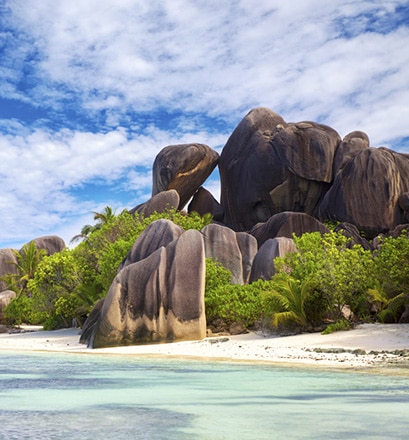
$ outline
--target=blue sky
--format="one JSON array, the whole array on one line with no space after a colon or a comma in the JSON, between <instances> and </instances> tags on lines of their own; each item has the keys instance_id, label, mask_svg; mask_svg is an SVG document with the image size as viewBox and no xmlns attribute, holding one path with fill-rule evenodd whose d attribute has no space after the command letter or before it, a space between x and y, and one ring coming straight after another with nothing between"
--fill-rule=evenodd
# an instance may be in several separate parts
<instances>
[{"instance_id":1,"label":"blue sky","mask_svg":"<svg viewBox=\"0 0 409 440\"><path fill-rule=\"evenodd\" d=\"M63 0L35 0L28 8L26 0L0 0L0 247L19 247L29 240L43 235L58 234L68 242L84 225L93 221L91 211L101 211L107 204L120 211L146 201L151 194L151 167L158 152L166 145L195 142L204 143L220 152L234 128L251 108L268 106L289 121L312 120L330 125L343 136L354 130L367 131L373 147L384 146L409 154L409 7L406 0L359 1L355 0L233 0L229 1L211 0L85 0L80 2ZM214 173L205 185L217 198L219 193L218 175Z\"/></svg>"}]
</instances>

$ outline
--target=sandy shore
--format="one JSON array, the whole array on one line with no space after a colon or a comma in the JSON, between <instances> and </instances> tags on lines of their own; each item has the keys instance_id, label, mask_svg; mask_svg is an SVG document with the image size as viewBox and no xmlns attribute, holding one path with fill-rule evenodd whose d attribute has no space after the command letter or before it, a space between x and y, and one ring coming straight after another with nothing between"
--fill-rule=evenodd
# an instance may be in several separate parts
<instances>
[{"instance_id":1,"label":"sandy shore","mask_svg":"<svg viewBox=\"0 0 409 440\"><path fill-rule=\"evenodd\" d=\"M79 343L79 329L66 329L54 331L29 331L11 334L7 333L0 334L0 351L41 351L101 354L141 355L198 358L209 360L225 360L251 362L255 361L282 364L300 364L314 366L361 369L370 368L385 368L396 367L409 374L409 324L392 325L374 324L363 324L352 330L325 335L318 333L309 333L291 336L265 336L253 333L236 336L217 336L198 341L179 342L164 344L145 345L109 348L92 350Z\"/></svg>"}]
</instances>

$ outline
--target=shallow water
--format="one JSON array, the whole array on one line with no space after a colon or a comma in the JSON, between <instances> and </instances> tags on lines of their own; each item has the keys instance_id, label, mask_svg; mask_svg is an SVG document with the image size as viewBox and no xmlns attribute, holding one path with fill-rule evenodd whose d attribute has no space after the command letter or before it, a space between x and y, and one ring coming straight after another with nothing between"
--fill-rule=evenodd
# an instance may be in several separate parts
<instances>
[{"instance_id":1,"label":"shallow water","mask_svg":"<svg viewBox=\"0 0 409 440\"><path fill-rule=\"evenodd\" d=\"M119 440L140 439L193 440L256 439L406 439L409 431L409 377L267 366L141 358L136 357L62 354L16 354L0 352L0 440L114 439Z\"/></svg>"}]
</instances>

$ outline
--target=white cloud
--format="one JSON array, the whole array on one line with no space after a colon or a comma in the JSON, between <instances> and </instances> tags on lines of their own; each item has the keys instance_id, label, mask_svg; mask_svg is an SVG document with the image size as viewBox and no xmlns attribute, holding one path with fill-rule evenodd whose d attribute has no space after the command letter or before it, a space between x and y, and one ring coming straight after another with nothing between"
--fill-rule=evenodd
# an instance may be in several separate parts
<instances>
[{"instance_id":1,"label":"white cloud","mask_svg":"<svg viewBox=\"0 0 409 440\"><path fill-rule=\"evenodd\" d=\"M173 0L155 1L113 0L89 0L80 2L37 0L28 7L25 0L5 0L5 12L0 19L0 96L46 110L46 116L30 125L19 123L18 117L0 121L0 173L3 191L0 200L0 209L8 211L0 220L1 241L18 240L37 231L62 230L79 217L86 218L97 202L90 197L73 195L72 189L96 181L135 193L141 200L150 193L150 168L156 154L166 145L193 142L204 143L220 151L234 127L252 107L267 106L280 113L287 121L314 120L329 124L343 136L353 130L366 130L374 145L400 146L400 140L409 136L408 115L409 89L409 28L403 16L407 1L301 0L290 2L278 0L238 0L233 2ZM175 115L165 128L159 119L161 112ZM208 184L217 192L217 183L213 180Z\"/></svg>"}]
</instances>

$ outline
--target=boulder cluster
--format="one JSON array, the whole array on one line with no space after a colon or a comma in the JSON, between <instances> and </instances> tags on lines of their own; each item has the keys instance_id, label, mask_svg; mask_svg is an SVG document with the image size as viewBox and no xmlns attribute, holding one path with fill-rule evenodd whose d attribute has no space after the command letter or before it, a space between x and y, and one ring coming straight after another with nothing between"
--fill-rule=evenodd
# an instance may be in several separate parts
<instances>
[{"instance_id":1,"label":"boulder cluster","mask_svg":"<svg viewBox=\"0 0 409 440\"><path fill-rule=\"evenodd\" d=\"M369 239L391 231L409 220L409 156L381 148L371 148L366 133L355 131L342 138L333 128L313 122L288 123L280 116L267 108L258 108L249 112L230 136L220 156L211 147L201 144L168 145L156 157L153 167L152 198L130 212L148 215L154 211L160 212L169 208L182 209L187 205L187 211L213 215L213 222L201 231L186 231L166 220L156 221L140 236L121 266L106 298L97 306L84 326L81 341L92 347L203 338L207 332L204 305L204 284L205 258L213 258L232 272L232 283L245 284L260 279L270 279L275 273L273 259L296 249L291 235L314 231L329 232L323 221L339 222L338 228L369 250L372 245L362 234ZM221 182L221 198L219 202L202 186L217 165Z\"/></svg>"},{"instance_id":2,"label":"boulder cluster","mask_svg":"<svg viewBox=\"0 0 409 440\"><path fill-rule=\"evenodd\" d=\"M409 220L409 156L383 148L372 148L367 134L360 131L351 132L342 139L332 127L312 122L288 122L268 108L256 108L249 112L232 133L220 155L209 146L197 143L167 146L160 151L153 164L152 198L129 211L135 215L148 215L171 208L212 215L213 223L199 231L185 230L166 220L159 220L151 224L138 239L118 269L118 273L105 298L97 304L83 327L81 341L91 347L99 347L203 338L206 334L206 321L204 305L205 275L205 259L210 258L219 262L232 273L232 283L245 284L260 279L270 279L275 273L273 259L296 249L291 235L315 231L328 232L325 221L338 222L338 228L366 249L371 249L376 236L401 230ZM220 174L221 190L220 203L202 186L217 166ZM0 251L0 274L4 272L4 261L13 257L8 249Z\"/></svg>"}]
</instances>

